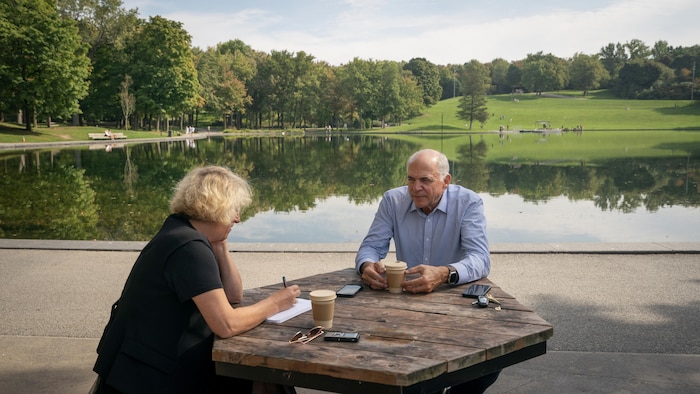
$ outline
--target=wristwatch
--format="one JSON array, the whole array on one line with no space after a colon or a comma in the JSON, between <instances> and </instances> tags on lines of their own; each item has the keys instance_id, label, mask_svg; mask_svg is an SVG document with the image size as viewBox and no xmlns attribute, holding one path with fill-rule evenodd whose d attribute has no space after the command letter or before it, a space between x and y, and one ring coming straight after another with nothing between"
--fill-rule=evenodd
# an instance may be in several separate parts
<instances>
[{"instance_id":1,"label":"wristwatch","mask_svg":"<svg viewBox=\"0 0 700 394\"><path fill-rule=\"evenodd\" d=\"M449 271L447 282L448 284L455 285L458 283L459 279L459 275L456 269L451 265L447 265L447 267Z\"/></svg>"}]
</instances>

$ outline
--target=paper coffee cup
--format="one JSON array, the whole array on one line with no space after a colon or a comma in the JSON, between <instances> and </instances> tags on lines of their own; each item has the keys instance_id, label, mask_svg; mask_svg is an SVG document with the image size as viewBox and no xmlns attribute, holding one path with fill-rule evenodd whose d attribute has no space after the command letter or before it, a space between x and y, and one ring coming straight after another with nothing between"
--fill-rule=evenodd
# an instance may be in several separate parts
<instances>
[{"instance_id":1,"label":"paper coffee cup","mask_svg":"<svg viewBox=\"0 0 700 394\"><path fill-rule=\"evenodd\" d=\"M315 290L310 292L309 296L312 304L312 311L314 324L318 326L322 326L327 329L332 328L333 323L335 299L336 299L336 293L332 290Z\"/></svg>"},{"instance_id":2,"label":"paper coffee cup","mask_svg":"<svg viewBox=\"0 0 700 394\"><path fill-rule=\"evenodd\" d=\"M401 285L405 280L406 275L407 263L400 261L394 262L388 262L384 263L385 271L390 293L402 293L403 290Z\"/></svg>"}]
</instances>

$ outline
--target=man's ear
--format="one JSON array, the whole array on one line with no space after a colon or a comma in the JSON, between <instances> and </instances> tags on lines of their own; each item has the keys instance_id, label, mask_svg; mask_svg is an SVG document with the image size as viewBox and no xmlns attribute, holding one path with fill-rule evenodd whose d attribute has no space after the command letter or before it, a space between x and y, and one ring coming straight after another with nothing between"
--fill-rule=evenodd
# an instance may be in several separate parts
<instances>
[{"instance_id":1,"label":"man's ear","mask_svg":"<svg viewBox=\"0 0 700 394\"><path fill-rule=\"evenodd\" d=\"M444 188L448 188L447 187L451 182L451 174L447 174L444 179Z\"/></svg>"}]
</instances>

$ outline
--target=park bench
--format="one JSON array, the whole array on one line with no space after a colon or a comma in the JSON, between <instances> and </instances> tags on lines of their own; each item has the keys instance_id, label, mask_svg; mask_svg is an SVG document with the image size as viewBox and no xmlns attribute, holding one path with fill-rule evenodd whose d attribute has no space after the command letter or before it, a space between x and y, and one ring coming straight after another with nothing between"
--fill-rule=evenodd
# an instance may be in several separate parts
<instances>
[{"instance_id":1,"label":"park bench","mask_svg":"<svg viewBox=\"0 0 700 394\"><path fill-rule=\"evenodd\" d=\"M88 133L89 138L93 140L99 140L126 139L127 137L122 133L111 132L112 136L107 136L103 133Z\"/></svg>"}]
</instances>

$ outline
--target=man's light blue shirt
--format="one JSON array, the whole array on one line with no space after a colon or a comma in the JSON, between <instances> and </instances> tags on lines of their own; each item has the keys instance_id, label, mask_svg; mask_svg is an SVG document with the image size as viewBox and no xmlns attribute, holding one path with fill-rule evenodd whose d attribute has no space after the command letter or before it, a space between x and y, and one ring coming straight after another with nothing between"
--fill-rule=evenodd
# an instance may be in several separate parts
<instances>
[{"instance_id":1,"label":"man's light blue shirt","mask_svg":"<svg viewBox=\"0 0 700 394\"><path fill-rule=\"evenodd\" d=\"M409 268L422 264L437 266L453 265L458 272L460 284L486 277L490 271L490 252L486 232L486 221L481 197L472 191L458 185L449 185L436 208L428 216L415 206L408 192L407 186L391 189L385 193L380 203L373 222L356 255L356 270L365 262L376 262L385 258L388 253L391 239L394 239L397 259L406 262Z\"/></svg>"}]
</instances>

